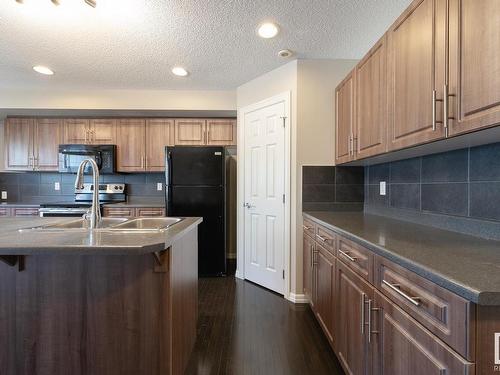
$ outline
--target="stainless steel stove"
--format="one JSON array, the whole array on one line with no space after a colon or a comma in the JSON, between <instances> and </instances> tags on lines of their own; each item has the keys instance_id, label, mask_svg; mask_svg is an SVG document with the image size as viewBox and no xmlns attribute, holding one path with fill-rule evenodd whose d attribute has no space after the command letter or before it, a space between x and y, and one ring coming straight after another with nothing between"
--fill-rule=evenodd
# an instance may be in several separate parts
<instances>
[{"instance_id":1,"label":"stainless steel stove","mask_svg":"<svg viewBox=\"0 0 500 375\"><path fill-rule=\"evenodd\" d=\"M87 213L91 206L93 192L94 188L93 184L85 183L83 189L75 189L75 200L71 202L61 202L42 204L41 203L39 212L41 217L80 217ZM126 201L126 184L99 184L99 199L101 204L124 202Z\"/></svg>"}]
</instances>

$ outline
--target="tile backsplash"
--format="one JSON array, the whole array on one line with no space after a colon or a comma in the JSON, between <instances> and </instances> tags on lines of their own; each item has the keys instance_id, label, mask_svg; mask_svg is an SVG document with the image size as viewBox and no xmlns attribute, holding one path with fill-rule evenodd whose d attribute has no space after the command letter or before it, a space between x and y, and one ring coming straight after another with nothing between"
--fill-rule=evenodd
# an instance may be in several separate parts
<instances>
[{"instance_id":1,"label":"tile backsplash","mask_svg":"<svg viewBox=\"0 0 500 375\"><path fill-rule=\"evenodd\" d=\"M36 203L44 202L48 203L56 201L70 201L74 199L74 189L75 175L43 172L36 172L16 173L4 172L0 174L0 191L7 191L7 200L1 200L5 202ZM136 173L132 174L123 174L101 175L100 183L127 183L127 195L136 198L150 197L155 198L163 197L164 191L157 191L157 183L164 183L164 173ZM85 182L91 182L92 178L90 175L85 175ZM55 190L55 184L57 181L60 185L60 190Z\"/></svg>"},{"instance_id":2,"label":"tile backsplash","mask_svg":"<svg viewBox=\"0 0 500 375\"><path fill-rule=\"evenodd\" d=\"M472 148L468 148L394 162L365 167L365 205L370 208L385 207L431 213L485 220L500 221L500 143L496 143ZM379 194L381 180L387 183L387 195L383 196Z\"/></svg>"},{"instance_id":3,"label":"tile backsplash","mask_svg":"<svg viewBox=\"0 0 500 375\"><path fill-rule=\"evenodd\" d=\"M304 211L311 210L362 209L362 205L364 197L364 171L362 167L345 167L323 166L303 166L302 172L303 176L302 194L303 208Z\"/></svg>"}]
</instances>

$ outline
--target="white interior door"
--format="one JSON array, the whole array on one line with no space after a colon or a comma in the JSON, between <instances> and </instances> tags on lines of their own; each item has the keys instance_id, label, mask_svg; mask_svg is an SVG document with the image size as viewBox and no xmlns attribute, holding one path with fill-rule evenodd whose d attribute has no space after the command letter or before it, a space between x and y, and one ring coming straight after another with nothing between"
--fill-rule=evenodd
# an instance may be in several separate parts
<instances>
[{"instance_id":1,"label":"white interior door","mask_svg":"<svg viewBox=\"0 0 500 375\"><path fill-rule=\"evenodd\" d=\"M244 229L245 278L249 280L284 295L285 285L284 279L285 221L285 206L284 202L285 186L285 129L284 125L285 109L285 103L281 101L255 110L244 115L244 206Z\"/></svg>"}]
</instances>

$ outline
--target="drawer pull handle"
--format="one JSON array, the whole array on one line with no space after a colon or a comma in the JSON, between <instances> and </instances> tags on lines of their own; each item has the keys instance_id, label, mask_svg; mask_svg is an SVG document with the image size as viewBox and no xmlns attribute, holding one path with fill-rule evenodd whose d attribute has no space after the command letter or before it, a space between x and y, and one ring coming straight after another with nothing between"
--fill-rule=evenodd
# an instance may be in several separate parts
<instances>
[{"instance_id":1,"label":"drawer pull handle","mask_svg":"<svg viewBox=\"0 0 500 375\"><path fill-rule=\"evenodd\" d=\"M312 228L313 227L303 225L303 229L306 230L311 230Z\"/></svg>"},{"instance_id":2,"label":"drawer pull handle","mask_svg":"<svg viewBox=\"0 0 500 375\"><path fill-rule=\"evenodd\" d=\"M409 302L418 307L421 303L420 301L420 297L412 297L401 291L399 284L392 284L386 281L387 280L382 280L382 283L387 286L392 290L405 299Z\"/></svg>"},{"instance_id":3,"label":"drawer pull handle","mask_svg":"<svg viewBox=\"0 0 500 375\"><path fill-rule=\"evenodd\" d=\"M352 262L356 262L358 258L350 256L349 253L345 252L340 249L338 249L339 253L346 257L348 259Z\"/></svg>"},{"instance_id":4,"label":"drawer pull handle","mask_svg":"<svg viewBox=\"0 0 500 375\"><path fill-rule=\"evenodd\" d=\"M317 234L316 236L323 242L325 242L329 241L329 239L321 236Z\"/></svg>"}]
</instances>

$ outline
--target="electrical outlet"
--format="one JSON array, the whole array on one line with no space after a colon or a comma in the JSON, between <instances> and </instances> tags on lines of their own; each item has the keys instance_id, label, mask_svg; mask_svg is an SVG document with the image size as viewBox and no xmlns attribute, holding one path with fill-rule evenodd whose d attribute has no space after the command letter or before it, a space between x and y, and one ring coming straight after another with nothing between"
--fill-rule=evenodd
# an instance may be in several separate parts
<instances>
[{"instance_id":1,"label":"electrical outlet","mask_svg":"<svg viewBox=\"0 0 500 375\"><path fill-rule=\"evenodd\" d=\"M162 191L163 189L163 184L161 183L157 183L157 191Z\"/></svg>"},{"instance_id":2,"label":"electrical outlet","mask_svg":"<svg viewBox=\"0 0 500 375\"><path fill-rule=\"evenodd\" d=\"M60 182L55 182L54 187L55 191L60 191Z\"/></svg>"},{"instance_id":3,"label":"electrical outlet","mask_svg":"<svg viewBox=\"0 0 500 375\"><path fill-rule=\"evenodd\" d=\"M1 198L2 200L6 200L7 198L7 191L2 191L1 194Z\"/></svg>"},{"instance_id":4,"label":"electrical outlet","mask_svg":"<svg viewBox=\"0 0 500 375\"><path fill-rule=\"evenodd\" d=\"M385 181L381 181L380 184L380 195L385 196L386 194L386 183Z\"/></svg>"}]
</instances>

